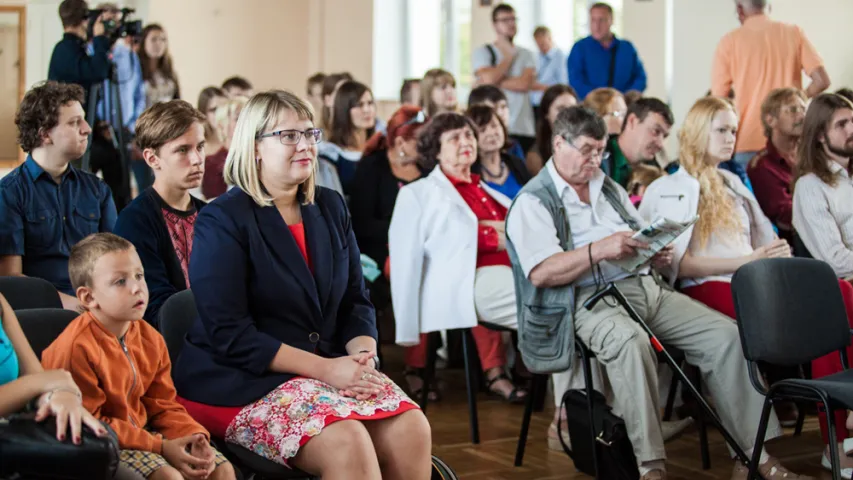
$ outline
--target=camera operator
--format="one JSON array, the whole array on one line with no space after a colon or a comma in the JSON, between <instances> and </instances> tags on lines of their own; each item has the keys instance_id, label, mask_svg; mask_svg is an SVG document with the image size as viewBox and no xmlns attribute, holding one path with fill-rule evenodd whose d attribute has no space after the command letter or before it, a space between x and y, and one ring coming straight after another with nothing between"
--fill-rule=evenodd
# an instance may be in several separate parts
<instances>
[{"instance_id":1,"label":"camera operator","mask_svg":"<svg viewBox=\"0 0 853 480\"><path fill-rule=\"evenodd\" d=\"M133 147L134 141L136 121L146 107L146 98L140 59L132 47L133 33L138 33L134 27L141 29L139 22L128 22L127 16L134 11L129 9L122 10L114 3L103 3L96 6L96 10L101 11L106 28L105 35L114 42L110 51L115 71L112 80L118 88L119 102L115 102L112 98L110 80L102 82L96 113L100 134L112 142L114 146L118 144L115 133L118 128L123 129L123 138L131 169L135 177L140 192L149 187L153 182L153 174L137 149ZM122 207L130 201L130 185L121 183L123 170L118 162L117 152L102 151L101 141L93 145L97 157L93 155L90 167L93 172L103 171L104 179L114 193L116 203ZM94 47L91 43L88 48L89 54L93 54ZM119 120L119 106L122 118ZM114 162L111 157L117 158Z\"/></svg>"},{"instance_id":2,"label":"camera operator","mask_svg":"<svg viewBox=\"0 0 853 480\"><path fill-rule=\"evenodd\" d=\"M94 23L92 30L93 36L92 40L93 52L91 57L87 52L89 8L86 0L64 0L59 7L59 13L64 30L64 37L55 47L49 64L48 79L60 82L77 84L83 87L85 94L84 101L88 102L89 92L93 84L106 80L110 73L110 63L109 59L110 41L105 35L105 28L103 14L98 17ZM89 105L84 104L84 108L88 111Z\"/></svg>"}]
</instances>

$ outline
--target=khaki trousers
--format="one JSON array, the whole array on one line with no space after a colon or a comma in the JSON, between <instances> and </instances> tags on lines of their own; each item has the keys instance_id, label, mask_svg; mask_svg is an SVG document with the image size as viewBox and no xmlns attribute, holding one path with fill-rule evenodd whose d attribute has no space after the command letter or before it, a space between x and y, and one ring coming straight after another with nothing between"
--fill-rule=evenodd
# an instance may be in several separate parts
<instances>
[{"instance_id":1,"label":"khaki trousers","mask_svg":"<svg viewBox=\"0 0 853 480\"><path fill-rule=\"evenodd\" d=\"M662 343L683 350L689 363L698 367L715 403L716 410L724 426L745 451L750 450L754 443L764 399L751 385L736 323L731 319L679 293L663 289L649 275L621 280L615 284ZM661 429L660 406L656 355L645 332L611 296L600 301L591 312L581 305L595 290L595 286L580 289L577 301L575 324L576 335L596 355L596 359L604 368L612 394L612 406L615 414L624 419L638 463L666 459ZM563 388L582 388L583 382L578 361L571 371L554 376L555 396L561 397ZM783 433L774 413L770 418L766 438L775 438Z\"/></svg>"}]
</instances>

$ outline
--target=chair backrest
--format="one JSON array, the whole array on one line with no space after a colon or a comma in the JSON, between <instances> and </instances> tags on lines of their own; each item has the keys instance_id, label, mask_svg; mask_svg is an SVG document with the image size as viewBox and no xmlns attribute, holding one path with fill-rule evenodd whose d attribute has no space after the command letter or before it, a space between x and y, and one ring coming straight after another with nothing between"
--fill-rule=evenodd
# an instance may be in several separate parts
<instances>
[{"instance_id":1,"label":"chair backrest","mask_svg":"<svg viewBox=\"0 0 853 480\"><path fill-rule=\"evenodd\" d=\"M44 308L46 309L28 309L14 311L28 342L39 359L44 351L64 330L72 321L80 315L78 312L62 309Z\"/></svg>"},{"instance_id":2,"label":"chair backrest","mask_svg":"<svg viewBox=\"0 0 853 480\"><path fill-rule=\"evenodd\" d=\"M34 309L48 308L61 309L62 305L59 295L55 287L49 282L40 278L15 276L17 277L0 277L0 292L6 299L13 310Z\"/></svg>"},{"instance_id":3,"label":"chair backrest","mask_svg":"<svg viewBox=\"0 0 853 480\"><path fill-rule=\"evenodd\" d=\"M827 354L846 348L852 341L844 302L836 275L829 265L818 260L798 258L764 259L748 263L736 271L732 279L733 300L738 322L742 346L746 359L755 362L764 362L776 365L800 365Z\"/></svg>"},{"instance_id":4,"label":"chair backrest","mask_svg":"<svg viewBox=\"0 0 853 480\"><path fill-rule=\"evenodd\" d=\"M198 315L193 294L190 288L170 296L164 303L159 312L159 329L165 340L171 361L174 365L181 351L186 334Z\"/></svg>"}]
</instances>

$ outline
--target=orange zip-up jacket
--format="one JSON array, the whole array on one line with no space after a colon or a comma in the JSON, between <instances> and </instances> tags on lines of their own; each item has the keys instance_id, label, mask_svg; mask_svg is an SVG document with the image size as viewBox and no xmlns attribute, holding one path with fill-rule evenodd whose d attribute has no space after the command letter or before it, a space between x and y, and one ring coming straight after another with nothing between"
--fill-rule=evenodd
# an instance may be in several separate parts
<instances>
[{"instance_id":1,"label":"orange zip-up jacket","mask_svg":"<svg viewBox=\"0 0 853 480\"><path fill-rule=\"evenodd\" d=\"M161 453L163 439L175 439L199 433L209 437L208 432L190 417L186 410L176 400L176 392L170 373L171 365L164 339L156 330L143 320L132 322L124 338L120 339L106 329L91 313L87 312L74 320L54 342L43 353L42 362L45 369L64 369L69 371L82 393L84 407L97 418L110 425L117 435L121 448Z\"/></svg>"}]
</instances>

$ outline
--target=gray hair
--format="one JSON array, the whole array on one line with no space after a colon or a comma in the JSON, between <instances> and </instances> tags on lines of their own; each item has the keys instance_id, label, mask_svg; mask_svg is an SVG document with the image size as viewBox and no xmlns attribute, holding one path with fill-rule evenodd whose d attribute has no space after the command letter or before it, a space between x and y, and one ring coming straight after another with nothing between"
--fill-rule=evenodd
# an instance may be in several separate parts
<instances>
[{"instance_id":1,"label":"gray hair","mask_svg":"<svg viewBox=\"0 0 853 480\"><path fill-rule=\"evenodd\" d=\"M578 105L561 110L557 116L553 126L553 136L560 136L567 140L571 141L582 136L586 136L598 140L606 139L608 130L604 120L591 109Z\"/></svg>"},{"instance_id":2,"label":"gray hair","mask_svg":"<svg viewBox=\"0 0 853 480\"><path fill-rule=\"evenodd\" d=\"M737 4L747 9L758 11L765 9L768 3L768 0L736 0Z\"/></svg>"}]
</instances>

